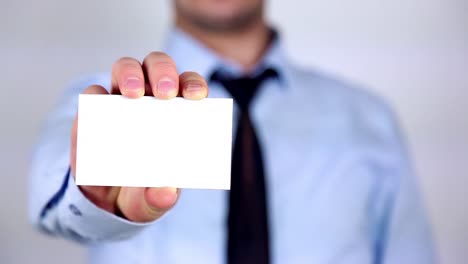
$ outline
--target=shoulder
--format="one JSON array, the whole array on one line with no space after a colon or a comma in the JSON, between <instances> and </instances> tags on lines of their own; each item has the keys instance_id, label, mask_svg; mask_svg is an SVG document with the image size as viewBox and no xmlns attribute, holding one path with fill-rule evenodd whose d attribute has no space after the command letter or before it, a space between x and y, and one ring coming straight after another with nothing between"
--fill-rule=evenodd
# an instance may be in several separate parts
<instances>
[{"instance_id":1,"label":"shoulder","mask_svg":"<svg viewBox=\"0 0 468 264\"><path fill-rule=\"evenodd\" d=\"M335 76L314 70L309 70L295 66L291 66L291 71L294 77L292 81L294 87L291 87L296 95L297 100L302 100L304 105L314 113L315 118L319 118L328 129L340 129L342 136L357 142L361 142L372 143L372 145L393 145L400 140L399 130L396 117L393 109L387 101L383 98L362 85L356 84Z\"/></svg>"},{"instance_id":2,"label":"shoulder","mask_svg":"<svg viewBox=\"0 0 468 264\"><path fill-rule=\"evenodd\" d=\"M335 108L344 108L364 108L367 110L370 108L386 112L390 111L390 107L387 101L363 85L358 84L333 75L315 70L306 69L296 66L291 67L294 76L293 80L295 92L309 99L314 98L314 101L318 99L322 105Z\"/></svg>"}]
</instances>

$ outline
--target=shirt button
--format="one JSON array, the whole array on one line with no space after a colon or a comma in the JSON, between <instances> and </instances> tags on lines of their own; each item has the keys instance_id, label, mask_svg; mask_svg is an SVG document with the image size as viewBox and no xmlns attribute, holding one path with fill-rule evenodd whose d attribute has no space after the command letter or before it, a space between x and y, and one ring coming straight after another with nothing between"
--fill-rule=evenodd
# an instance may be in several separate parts
<instances>
[{"instance_id":1,"label":"shirt button","mask_svg":"<svg viewBox=\"0 0 468 264\"><path fill-rule=\"evenodd\" d=\"M73 204L69 204L69 208L72 213L76 216L81 216L82 214L80 210Z\"/></svg>"}]
</instances>

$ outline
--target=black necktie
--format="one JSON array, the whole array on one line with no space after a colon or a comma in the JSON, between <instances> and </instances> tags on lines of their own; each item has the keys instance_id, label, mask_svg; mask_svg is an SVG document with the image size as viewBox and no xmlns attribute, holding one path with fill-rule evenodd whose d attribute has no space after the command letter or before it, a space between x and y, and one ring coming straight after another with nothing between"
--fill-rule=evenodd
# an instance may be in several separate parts
<instances>
[{"instance_id":1,"label":"black necktie","mask_svg":"<svg viewBox=\"0 0 468 264\"><path fill-rule=\"evenodd\" d=\"M231 189L229 195L228 231L227 264L266 264L270 263L269 246L269 240L266 193L263 163L260 146L251 119L249 108L250 103L264 80L273 77L277 77L277 72L271 69L267 69L258 75L253 77L231 78L217 71L212 75L211 80L220 83L232 96L239 108L239 116L233 153L231 175Z\"/></svg>"}]
</instances>

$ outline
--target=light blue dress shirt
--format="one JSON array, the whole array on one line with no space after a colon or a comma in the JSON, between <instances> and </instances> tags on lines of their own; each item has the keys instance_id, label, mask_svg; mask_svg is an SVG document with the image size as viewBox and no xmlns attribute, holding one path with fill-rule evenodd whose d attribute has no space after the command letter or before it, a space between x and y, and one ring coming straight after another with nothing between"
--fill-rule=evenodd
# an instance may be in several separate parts
<instances>
[{"instance_id":1,"label":"light blue dress shirt","mask_svg":"<svg viewBox=\"0 0 468 264\"><path fill-rule=\"evenodd\" d=\"M382 100L357 87L322 74L296 67L285 58L281 39L272 44L257 69L272 66L280 73L280 79L266 81L252 104L252 115L263 150L268 198L272 256L272 263L395 263L402 264L435 263L435 258L428 223L400 133L391 110ZM78 94L91 84L99 84L108 88L110 83L109 74L97 74L77 81L69 87L46 122L33 156L30 180L30 218L35 225L46 232L84 243L89 249L90 263L225 263L226 237L227 191L184 189L177 205L167 215L153 223L140 224L131 222L99 209L83 196L69 175L70 133L73 119L77 111ZM170 34L165 51L175 60L179 71L195 71L206 77L219 67L240 75L240 67L224 60L185 33L176 29ZM230 97L221 87L212 83L209 97Z\"/></svg>"}]
</instances>

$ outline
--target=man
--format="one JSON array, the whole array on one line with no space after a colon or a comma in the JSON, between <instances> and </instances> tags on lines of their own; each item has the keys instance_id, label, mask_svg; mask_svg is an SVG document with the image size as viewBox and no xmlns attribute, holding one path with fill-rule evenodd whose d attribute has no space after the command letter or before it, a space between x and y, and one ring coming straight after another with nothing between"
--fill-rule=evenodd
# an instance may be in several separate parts
<instances>
[{"instance_id":1,"label":"man","mask_svg":"<svg viewBox=\"0 0 468 264\"><path fill-rule=\"evenodd\" d=\"M264 0L175 0L175 28L168 41L166 53L156 52L149 54L142 63L132 58L122 58L113 65L111 75L96 75L73 84L48 120L35 154L32 167L30 212L33 223L48 232L86 243L93 263L429 263L434 262L428 226L396 124L389 109L377 98L359 89L320 74L303 70L291 65L284 56L281 40L264 19ZM74 181L77 121L77 98L79 93L98 94L121 94L129 98L148 96L170 99L178 95L191 100L199 100L208 96L208 83L210 83L210 97L233 97L236 102L236 136L233 153L232 188L230 192L207 190L179 190L171 187L151 188L76 186Z\"/></svg>"}]
</instances>

